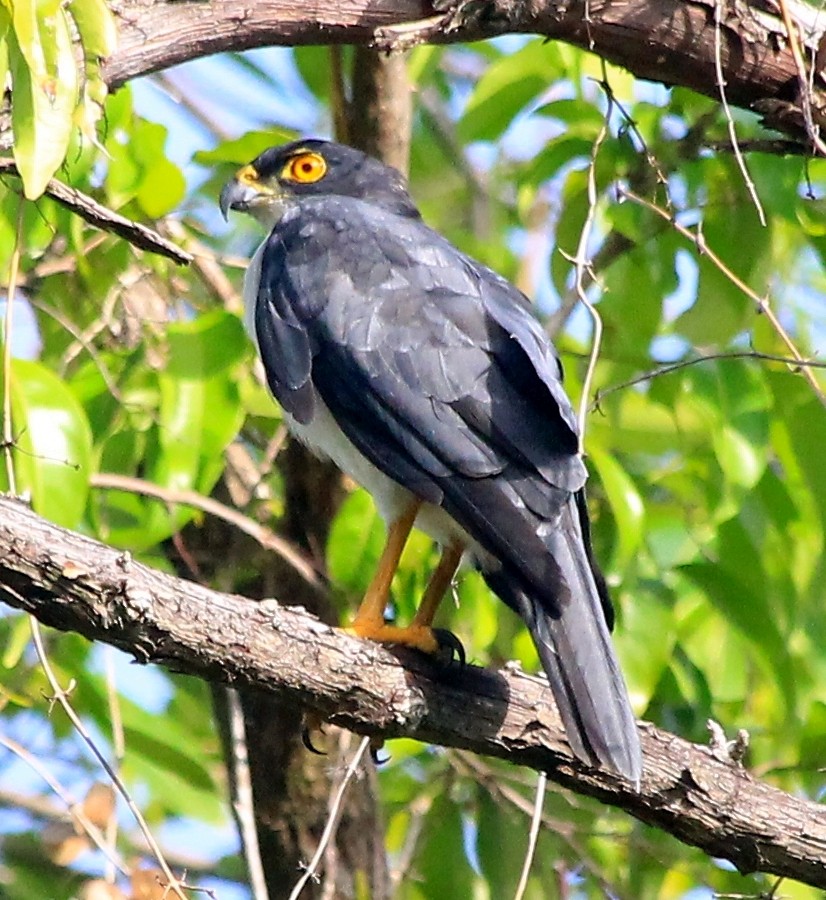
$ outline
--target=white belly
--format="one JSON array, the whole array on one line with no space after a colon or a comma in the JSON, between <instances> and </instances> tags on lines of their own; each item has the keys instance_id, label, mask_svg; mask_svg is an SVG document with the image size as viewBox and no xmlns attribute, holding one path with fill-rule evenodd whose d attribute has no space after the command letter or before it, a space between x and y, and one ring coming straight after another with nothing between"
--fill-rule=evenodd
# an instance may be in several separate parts
<instances>
[{"instance_id":1,"label":"white belly","mask_svg":"<svg viewBox=\"0 0 826 900\"><path fill-rule=\"evenodd\" d=\"M387 524L391 524L401 517L415 497L412 493L376 468L349 440L336 423L331 412L316 394L316 407L312 422L303 426L285 411L284 419L291 433L318 456L329 459L340 469L370 493L380 514ZM496 562L440 507L426 503L421 506L415 525L444 547L458 539L476 561L485 561L485 568L496 568ZM250 262L244 278L245 326L256 347L254 315L261 264L265 241L259 247Z\"/></svg>"},{"instance_id":2,"label":"white belly","mask_svg":"<svg viewBox=\"0 0 826 900\"><path fill-rule=\"evenodd\" d=\"M414 499L414 495L375 467L349 440L338 426L328 408L316 397L316 407L313 419L308 425L302 425L285 413L285 421L291 433L317 455L331 460L340 469L370 493L382 518L389 524L400 518ZM488 560L488 568L496 566L488 555L442 508L426 502L420 509L415 525L443 547L458 540L466 547L475 560Z\"/></svg>"}]
</instances>

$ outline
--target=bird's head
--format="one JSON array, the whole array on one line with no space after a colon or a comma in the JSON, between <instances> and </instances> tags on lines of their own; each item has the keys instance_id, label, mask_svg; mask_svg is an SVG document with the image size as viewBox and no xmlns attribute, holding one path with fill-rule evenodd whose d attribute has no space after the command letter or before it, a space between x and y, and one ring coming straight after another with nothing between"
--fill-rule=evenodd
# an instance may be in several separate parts
<instances>
[{"instance_id":1,"label":"bird's head","mask_svg":"<svg viewBox=\"0 0 826 900\"><path fill-rule=\"evenodd\" d=\"M268 149L238 171L232 180L225 185L220 196L220 207L225 219L230 209L247 212L269 227L279 220L287 208L307 197L336 196L350 197L377 204L400 215L419 216L408 194L402 177L398 171L349 146L316 139L307 139Z\"/></svg>"}]
</instances>

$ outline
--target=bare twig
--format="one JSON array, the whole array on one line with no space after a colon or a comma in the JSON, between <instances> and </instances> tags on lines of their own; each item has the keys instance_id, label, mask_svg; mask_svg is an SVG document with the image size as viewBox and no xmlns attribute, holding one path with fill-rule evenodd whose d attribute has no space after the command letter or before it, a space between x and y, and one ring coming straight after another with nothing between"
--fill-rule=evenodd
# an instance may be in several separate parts
<instances>
[{"instance_id":1,"label":"bare twig","mask_svg":"<svg viewBox=\"0 0 826 900\"><path fill-rule=\"evenodd\" d=\"M113 754L112 767L119 775L125 754L125 740L120 703L116 686L115 665L115 649L107 645L104 649L105 678L110 722L112 730L112 740ZM113 851L117 845L118 824L115 804L113 802L112 811L106 826L106 839ZM106 873L108 881L114 882L115 874L112 870Z\"/></svg>"},{"instance_id":2,"label":"bare twig","mask_svg":"<svg viewBox=\"0 0 826 900\"><path fill-rule=\"evenodd\" d=\"M74 798L40 762L32 753L15 741L0 734L0 745L5 747L31 767L46 783L65 805L70 816L83 830L92 842L104 855L107 860L122 874L128 876L131 871L117 855L115 850L109 846L100 829L90 821L83 811L83 805Z\"/></svg>"},{"instance_id":3,"label":"bare twig","mask_svg":"<svg viewBox=\"0 0 826 900\"><path fill-rule=\"evenodd\" d=\"M18 199L18 204L14 247L11 256L7 289L4 326L2 364L3 378L3 421L2 425L3 447L9 491L13 494L17 493L12 449L14 444L11 401L12 367L12 347L13 311L17 288L17 281L23 235L24 200L21 195Z\"/></svg>"},{"instance_id":4,"label":"bare twig","mask_svg":"<svg viewBox=\"0 0 826 900\"><path fill-rule=\"evenodd\" d=\"M429 793L421 793L413 798L409 808L410 819L407 826L404 844L396 856L396 860L390 869L389 876L392 891L391 896L395 896L396 891L409 872L425 823L427 814L431 809L433 802L433 796Z\"/></svg>"},{"instance_id":5,"label":"bare twig","mask_svg":"<svg viewBox=\"0 0 826 900\"><path fill-rule=\"evenodd\" d=\"M337 826L343 798L350 782L354 777L364 755L370 745L371 741L370 737L365 737L361 741L344 775L331 805L327 821L315 854L289 896L289 900L297 900L308 881L315 876L317 869L327 847L334 836Z\"/></svg>"},{"instance_id":6,"label":"bare twig","mask_svg":"<svg viewBox=\"0 0 826 900\"><path fill-rule=\"evenodd\" d=\"M706 257L726 278L752 300L760 313L764 315L777 335L793 357L794 365L799 366L804 378L808 381L819 401L826 407L826 396L811 371L811 367L806 365L806 361L772 310L767 298L762 297L728 267L725 263L708 245L700 229L693 231L679 223L673 214L626 188L620 186L619 191L620 195L642 206L669 223L672 228L695 245L699 253Z\"/></svg>"},{"instance_id":7,"label":"bare twig","mask_svg":"<svg viewBox=\"0 0 826 900\"><path fill-rule=\"evenodd\" d=\"M495 802L505 801L530 819L534 816L535 807L515 788L510 785L484 760L473 754L458 750L448 754L452 765L457 766L459 772L471 777L484 788ZM578 837L571 823L542 813L541 820L542 826L552 832L569 847L573 855L579 860L581 867L589 872L607 894L616 893L615 888L600 868L585 844ZM612 834L604 836L614 840L617 835ZM596 836L589 831L589 837Z\"/></svg>"},{"instance_id":8,"label":"bare twig","mask_svg":"<svg viewBox=\"0 0 826 900\"><path fill-rule=\"evenodd\" d=\"M591 408L596 409L604 398L612 394L652 379L703 363L721 360L734 359L752 359L782 363L794 368L808 367L822 369L826 369L826 363L813 360L799 360L785 356L750 350L709 354L694 358L664 365L607 388L598 390Z\"/></svg>"},{"instance_id":9,"label":"bare twig","mask_svg":"<svg viewBox=\"0 0 826 900\"><path fill-rule=\"evenodd\" d=\"M522 900L527 886L532 864L535 854L542 818L542 812L547 782L547 776L545 772L540 772L537 778L536 793L528 844L519 883L513 900Z\"/></svg>"},{"instance_id":10,"label":"bare twig","mask_svg":"<svg viewBox=\"0 0 826 900\"><path fill-rule=\"evenodd\" d=\"M126 803L143 834L158 864L161 868L175 894L182 900L187 900L178 880L172 872L159 846L155 840L143 816L126 786L100 750L68 700L67 691L60 686L49 662L42 639L39 622L30 615L32 636L37 655L44 673L54 693L52 699L60 704L73 726L97 759Z\"/></svg>"},{"instance_id":11,"label":"bare twig","mask_svg":"<svg viewBox=\"0 0 826 900\"><path fill-rule=\"evenodd\" d=\"M218 256L207 245L200 241L178 220L169 218L159 224L159 229L192 254L192 266L202 283L213 296L219 302L229 311L238 314L243 313L243 300L224 271L223 265Z\"/></svg>"},{"instance_id":12,"label":"bare twig","mask_svg":"<svg viewBox=\"0 0 826 900\"><path fill-rule=\"evenodd\" d=\"M738 166L742 174L746 187L755 207L761 226L766 227L765 214L754 184L747 167L738 142L735 126L727 98L726 85L723 69L721 44L722 42L721 31L723 11L723 0L715 0L714 11L714 50L716 74L722 106L726 120L732 148Z\"/></svg>"},{"instance_id":13,"label":"bare twig","mask_svg":"<svg viewBox=\"0 0 826 900\"><path fill-rule=\"evenodd\" d=\"M792 19L787 0L778 0L779 6L789 42L789 48L793 57L798 79L798 97L807 136L811 141L814 148L820 156L826 156L826 144L820 136L819 127L814 123L812 115L812 91L800 45L800 37L797 25Z\"/></svg>"},{"instance_id":14,"label":"bare twig","mask_svg":"<svg viewBox=\"0 0 826 900\"><path fill-rule=\"evenodd\" d=\"M55 179L51 179L48 184L45 193L57 202L66 207L92 225L105 231L109 231L123 238L135 247L167 257L180 265L190 264L192 256L161 236L151 228L128 219L102 205L87 195ZM0 174L18 175L16 164L11 158L0 158Z\"/></svg>"},{"instance_id":15,"label":"bare twig","mask_svg":"<svg viewBox=\"0 0 826 900\"><path fill-rule=\"evenodd\" d=\"M228 687L225 693L227 701L230 750L232 757L233 787L233 805L241 837L241 841L249 877L253 900L268 900L268 890L258 840L244 714L238 692Z\"/></svg>"},{"instance_id":16,"label":"bare twig","mask_svg":"<svg viewBox=\"0 0 826 900\"><path fill-rule=\"evenodd\" d=\"M107 388L112 396L120 402L124 402L116 381L98 352L92 341L71 319L58 309L44 302L37 296L29 298L29 301L34 307L55 320L63 328L74 337L76 342L89 356L95 364ZM60 369L60 374L65 374L66 368L71 359L78 354L70 345Z\"/></svg>"},{"instance_id":17,"label":"bare twig","mask_svg":"<svg viewBox=\"0 0 826 900\"><path fill-rule=\"evenodd\" d=\"M590 314L594 330L591 350L583 383L578 416L579 446L580 453L584 453L584 439L589 404L588 398L601 348L603 328L601 317L588 297L584 284L585 273L589 270L588 246L595 219L598 200L596 181L596 163L600 148L608 133L612 102L610 93L609 95L603 123L592 147L587 179L588 212L581 231L576 254L572 261L575 266L575 289L578 297ZM607 77L603 62L603 76Z\"/></svg>"},{"instance_id":18,"label":"bare twig","mask_svg":"<svg viewBox=\"0 0 826 900\"><path fill-rule=\"evenodd\" d=\"M292 566L305 581L315 587L324 587L323 579L308 561L290 543L259 523L240 512L216 500L193 491L166 488L136 477L112 473L93 473L90 477L91 486L103 489L122 490L158 499L170 504L178 504L193 507L231 524L254 539L263 547L276 553Z\"/></svg>"}]
</instances>

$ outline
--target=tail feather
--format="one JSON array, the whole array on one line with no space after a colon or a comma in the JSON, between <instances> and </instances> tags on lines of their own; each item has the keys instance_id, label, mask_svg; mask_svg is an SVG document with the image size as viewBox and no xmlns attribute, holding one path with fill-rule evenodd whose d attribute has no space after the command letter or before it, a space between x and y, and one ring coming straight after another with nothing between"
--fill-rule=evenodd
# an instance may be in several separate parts
<instances>
[{"instance_id":1,"label":"tail feather","mask_svg":"<svg viewBox=\"0 0 826 900\"><path fill-rule=\"evenodd\" d=\"M522 580L509 573L507 567L483 573L490 587L524 619L533 638L556 700L571 747L575 754L589 763L598 763L614 770L638 786L642 767L639 737L623 677L611 642L605 607L607 597L601 577L594 571L576 500L572 495L555 527L543 538L549 552L559 567L566 589L566 596L544 599L526 591Z\"/></svg>"}]
</instances>

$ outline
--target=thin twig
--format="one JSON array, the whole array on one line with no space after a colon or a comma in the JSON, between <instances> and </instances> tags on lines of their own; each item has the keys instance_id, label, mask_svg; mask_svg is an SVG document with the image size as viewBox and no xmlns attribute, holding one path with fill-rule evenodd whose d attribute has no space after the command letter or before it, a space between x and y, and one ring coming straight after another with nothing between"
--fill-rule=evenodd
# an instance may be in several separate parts
<instances>
[{"instance_id":1,"label":"thin twig","mask_svg":"<svg viewBox=\"0 0 826 900\"><path fill-rule=\"evenodd\" d=\"M534 809L526 798L516 789L512 787L496 772L480 758L474 754L459 750L452 750L448 757L452 766L460 773L470 777L484 788L495 802L505 801L528 817L532 817ZM587 847L578 839L572 824L542 813L542 825L568 846L582 868L588 871L594 879L598 881L604 893L613 895L617 890L589 853ZM610 840L616 840L616 833L600 834ZM597 836L593 832L589 832L589 837Z\"/></svg>"},{"instance_id":2,"label":"thin twig","mask_svg":"<svg viewBox=\"0 0 826 900\"><path fill-rule=\"evenodd\" d=\"M23 810L42 820L52 821L65 821L67 813L45 796L24 794L0 786L0 807ZM164 852L169 864L202 876L217 877L216 863L205 858L192 856L180 851L166 848ZM136 832L123 832L120 840L126 843L127 856L145 855L148 851L144 836ZM242 879L239 875L223 873L221 877L228 881L241 883ZM122 874L129 875L129 869L125 867ZM74 810L70 810L71 815L75 815ZM77 804L77 808L81 809L81 804Z\"/></svg>"},{"instance_id":3,"label":"thin twig","mask_svg":"<svg viewBox=\"0 0 826 900\"><path fill-rule=\"evenodd\" d=\"M579 446L580 453L584 452L584 440L590 390L601 348L603 325L601 317L588 297L584 284L585 273L589 270L588 246L595 219L598 199L596 181L596 163L599 149L607 136L613 100L609 94L603 123L592 147L587 178L588 212L581 231L575 258L575 287L578 297L590 314L594 329L591 351L583 383L578 416ZM603 76L607 78L603 61Z\"/></svg>"},{"instance_id":4,"label":"thin twig","mask_svg":"<svg viewBox=\"0 0 826 900\"><path fill-rule=\"evenodd\" d=\"M259 845L255 814L244 713L238 692L231 688L226 688L225 693L227 701L228 719L234 788L232 800L241 838L242 847L247 866L253 900L268 900L269 896Z\"/></svg>"},{"instance_id":5,"label":"thin twig","mask_svg":"<svg viewBox=\"0 0 826 900\"><path fill-rule=\"evenodd\" d=\"M434 798L428 792L414 797L409 807L409 814L410 818L407 826L404 843L399 852L395 854L396 860L389 872L389 878L391 889L391 896L394 896L402 881L407 875L412 864L418 843L425 825L426 817L432 806Z\"/></svg>"},{"instance_id":6,"label":"thin twig","mask_svg":"<svg viewBox=\"0 0 826 900\"><path fill-rule=\"evenodd\" d=\"M731 359L754 359L782 363L796 368L808 367L822 369L826 369L826 363L813 360L799 360L777 354L771 354L753 350L709 354L686 360L667 364L639 375L615 385L597 391L591 409L596 409L605 397L643 382L706 362Z\"/></svg>"},{"instance_id":7,"label":"thin twig","mask_svg":"<svg viewBox=\"0 0 826 900\"><path fill-rule=\"evenodd\" d=\"M46 654L39 623L34 617L30 615L30 623L33 641L39 661L53 692L53 699L59 703L74 727L105 771L125 801L143 834L150 849L174 893L182 900L187 900L178 880L172 872L161 850L136 804L126 786L97 746L86 728L67 699L67 691L61 688Z\"/></svg>"},{"instance_id":8,"label":"thin twig","mask_svg":"<svg viewBox=\"0 0 826 900\"><path fill-rule=\"evenodd\" d=\"M209 292L229 311L238 314L243 313L244 304L241 297L226 274L217 254L201 241L178 220L170 218L159 223L159 230L192 253L192 265L193 269Z\"/></svg>"},{"instance_id":9,"label":"thin twig","mask_svg":"<svg viewBox=\"0 0 826 900\"><path fill-rule=\"evenodd\" d=\"M276 553L294 568L309 585L320 588L324 587L324 582L312 565L303 558L299 551L269 529L240 512L216 500L193 491L166 488L136 477L112 473L93 473L90 477L91 486L102 489L127 491L158 499L168 503L193 507L227 522L254 539L263 547Z\"/></svg>"},{"instance_id":10,"label":"thin twig","mask_svg":"<svg viewBox=\"0 0 826 900\"><path fill-rule=\"evenodd\" d=\"M812 116L812 103L811 90L808 79L805 62L800 47L800 38L798 30L792 19L786 0L778 0L791 51L798 77L799 95L799 100L807 135L811 141L814 148L820 155L826 156L826 144L820 136L819 127L815 125Z\"/></svg>"},{"instance_id":11,"label":"thin twig","mask_svg":"<svg viewBox=\"0 0 826 900\"><path fill-rule=\"evenodd\" d=\"M45 303L39 297L32 297L28 300L34 307L53 319L65 330L74 337L76 342L89 356L95 364L107 388L112 396L123 405L124 401L115 379L91 341L70 318L65 315L59 310ZM65 359L58 372L64 376L70 359ZM73 350L71 345L67 351L67 357Z\"/></svg>"},{"instance_id":12,"label":"thin twig","mask_svg":"<svg viewBox=\"0 0 826 900\"><path fill-rule=\"evenodd\" d=\"M129 219L109 209L82 192L52 178L46 188L45 193L57 202L66 207L92 225L105 231L112 232L138 248L164 256L181 265L189 264L192 260L192 256L164 238L151 228ZM19 175L15 161L9 158L0 158L0 174Z\"/></svg>"},{"instance_id":13,"label":"thin twig","mask_svg":"<svg viewBox=\"0 0 826 900\"><path fill-rule=\"evenodd\" d=\"M113 770L120 774L122 762L125 756L125 739L120 704L116 686L115 663L115 650L110 646L104 646L105 676L109 716L112 732L113 759L112 764ZM117 845L118 824L116 810L116 803L114 803L106 827L106 837L110 847L114 849ZM107 880L113 883L115 879L115 874L112 870L106 873Z\"/></svg>"},{"instance_id":14,"label":"thin twig","mask_svg":"<svg viewBox=\"0 0 826 900\"><path fill-rule=\"evenodd\" d=\"M5 747L32 768L46 783L53 792L66 806L68 812L110 863L122 874L128 877L131 873L129 867L125 865L114 850L108 846L106 839L97 826L89 820L83 811L82 803L74 799L71 795L40 762L36 757L20 744L10 738L0 735L0 745Z\"/></svg>"},{"instance_id":15,"label":"thin twig","mask_svg":"<svg viewBox=\"0 0 826 900\"><path fill-rule=\"evenodd\" d=\"M710 248L700 230L694 231L676 221L675 216L658 205L621 186L619 190L620 195L642 206L668 222L677 232L695 245L699 253L704 256L733 284L752 300L760 313L764 315L777 335L793 357L794 365L798 366L822 405L826 406L826 396L814 377L810 367L805 366L806 361L774 313L766 298L760 296L725 264L721 258Z\"/></svg>"},{"instance_id":16,"label":"thin twig","mask_svg":"<svg viewBox=\"0 0 826 900\"><path fill-rule=\"evenodd\" d=\"M8 283L6 297L5 321L4 325L2 366L3 374L3 423L2 427L3 447L6 469L8 489L15 496L17 492L12 449L14 444L11 398L13 310L17 288L17 281L20 259L23 227L24 201L21 195L18 199L17 219L14 246L10 262Z\"/></svg>"},{"instance_id":17,"label":"thin twig","mask_svg":"<svg viewBox=\"0 0 826 900\"><path fill-rule=\"evenodd\" d=\"M528 846L514 900L522 900L527 886L532 864L535 854L542 818L542 812L547 782L547 776L545 772L540 772L537 779L535 803L531 823Z\"/></svg>"},{"instance_id":18,"label":"thin twig","mask_svg":"<svg viewBox=\"0 0 826 900\"><path fill-rule=\"evenodd\" d=\"M715 28L714 33L714 49L716 78L733 152L745 184L754 204L761 226L766 227L766 220L764 211L755 186L747 167L738 142L735 125L728 102L725 87L725 80L722 62L722 24L723 0L715 0L714 15Z\"/></svg>"},{"instance_id":19,"label":"thin twig","mask_svg":"<svg viewBox=\"0 0 826 900\"><path fill-rule=\"evenodd\" d=\"M363 757L370 745L371 737L364 737L361 741L357 750L342 779L341 783L331 806L327 821L317 849L312 859L290 894L288 900L297 900L308 881L315 876L316 871L329 843L335 835L342 803L347 787L355 775Z\"/></svg>"}]
</instances>

